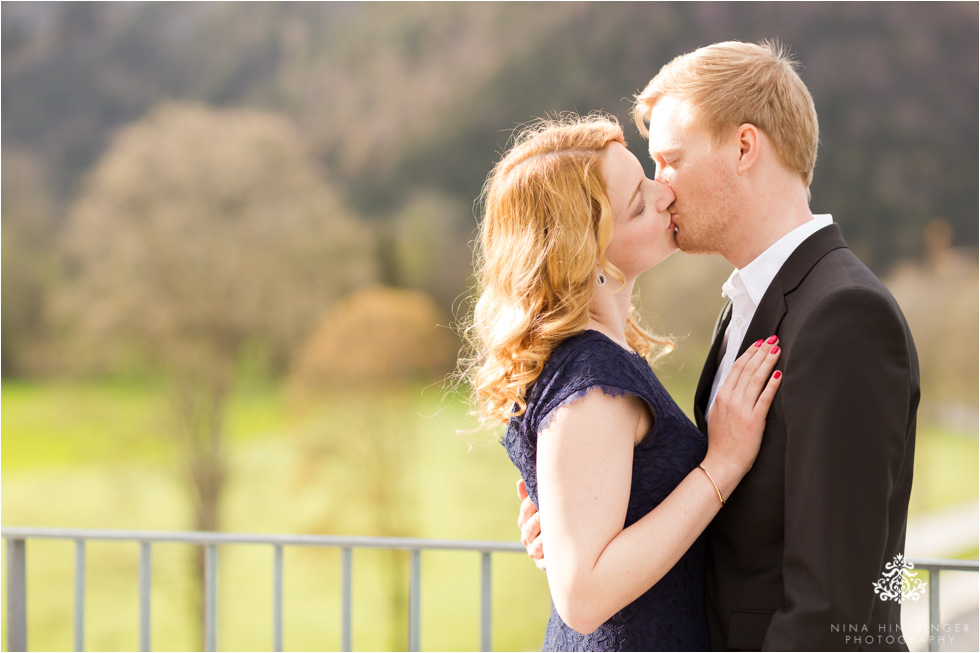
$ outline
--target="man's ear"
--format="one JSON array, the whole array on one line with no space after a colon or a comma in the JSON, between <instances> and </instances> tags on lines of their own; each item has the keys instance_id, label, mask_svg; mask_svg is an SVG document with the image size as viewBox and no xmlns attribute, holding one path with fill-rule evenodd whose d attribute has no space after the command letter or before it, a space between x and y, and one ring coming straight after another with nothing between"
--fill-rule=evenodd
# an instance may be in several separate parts
<instances>
[{"instance_id":1,"label":"man's ear","mask_svg":"<svg viewBox=\"0 0 980 653\"><path fill-rule=\"evenodd\" d=\"M758 160L761 153L762 139L760 130L756 126L749 123L745 123L738 127L736 134L737 143L739 148L739 157L736 165L736 169L739 174L743 174L755 165Z\"/></svg>"}]
</instances>

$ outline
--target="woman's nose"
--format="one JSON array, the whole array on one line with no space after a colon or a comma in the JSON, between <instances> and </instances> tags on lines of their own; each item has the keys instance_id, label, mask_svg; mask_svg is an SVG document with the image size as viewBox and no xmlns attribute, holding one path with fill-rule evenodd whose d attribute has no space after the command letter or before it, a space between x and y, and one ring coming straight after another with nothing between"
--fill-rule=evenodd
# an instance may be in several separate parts
<instances>
[{"instance_id":1,"label":"woman's nose","mask_svg":"<svg viewBox=\"0 0 980 653\"><path fill-rule=\"evenodd\" d=\"M655 206L657 211L662 213L667 211L668 207L674 202L676 198L672 188L659 180L654 180L653 184L655 191Z\"/></svg>"}]
</instances>

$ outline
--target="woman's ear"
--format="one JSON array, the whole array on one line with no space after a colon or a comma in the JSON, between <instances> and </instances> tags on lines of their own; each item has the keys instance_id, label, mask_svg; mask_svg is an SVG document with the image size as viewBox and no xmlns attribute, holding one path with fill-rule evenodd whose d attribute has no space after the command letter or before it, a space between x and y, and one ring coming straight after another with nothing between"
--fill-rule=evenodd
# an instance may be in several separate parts
<instances>
[{"instance_id":1,"label":"woman's ear","mask_svg":"<svg viewBox=\"0 0 980 653\"><path fill-rule=\"evenodd\" d=\"M739 155L736 167L738 173L743 174L756 164L761 152L762 139L760 130L754 125L748 123L744 123L738 128L736 134L737 142L739 149Z\"/></svg>"}]
</instances>

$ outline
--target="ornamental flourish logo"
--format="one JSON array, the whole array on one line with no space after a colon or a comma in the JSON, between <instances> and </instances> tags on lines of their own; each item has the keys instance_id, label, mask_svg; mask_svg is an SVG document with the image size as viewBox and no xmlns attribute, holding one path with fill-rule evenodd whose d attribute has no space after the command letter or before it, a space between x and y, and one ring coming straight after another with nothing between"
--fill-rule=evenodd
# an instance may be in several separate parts
<instances>
[{"instance_id":1,"label":"ornamental flourish logo","mask_svg":"<svg viewBox=\"0 0 980 653\"><path fill-rule=\"evenodd\" d=\"M887 564L881 578L873 586L875 592L882 601L895 601L899 603L909 600L918 600L925 590L927 584L916 577L916 574L909 572L915 567L912 563L905 559L903 553L898 553L893 560Z\"/></svg>"}]
</instances>

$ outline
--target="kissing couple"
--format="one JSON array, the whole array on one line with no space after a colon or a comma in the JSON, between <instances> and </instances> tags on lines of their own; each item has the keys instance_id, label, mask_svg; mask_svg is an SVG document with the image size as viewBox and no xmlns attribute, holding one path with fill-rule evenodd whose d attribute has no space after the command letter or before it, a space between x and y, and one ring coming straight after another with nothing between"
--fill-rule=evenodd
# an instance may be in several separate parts
<instances>
[{"instance_id":1,"label":"kissing couple","mask_svg":"<svg viewBox=\"0 0 980 653\"><path fill-rule=\"evenodd\" d=\"M478 413L490 424L507 425L503 444L518 469L522 541L548 578L554 609L545 631L544 650L902 650L900 603L879 598L873 587L889 563L904 551L919 393L918 361L912 337L899 306L877 277L850 251L831 216L811 213L809 189L817 157L818 123L813 101L786 49L775 43L724 42L704 47L668 62L636 97L633 114L657 170L649 180L615 119L599 115L542 121L522 131L492 170L485 187L476 260L479 296L468 333L475 351L468 372ZM725 301L696 391L693 424L669 396L650 365L672 342L643 328L632 303L635 280L676 251L721 255L736 268L722 289ZM848 626L893 634L872 644L845 639Z\"/></svg>"}]
</instances>

